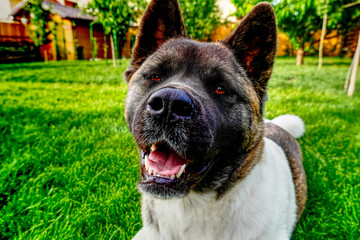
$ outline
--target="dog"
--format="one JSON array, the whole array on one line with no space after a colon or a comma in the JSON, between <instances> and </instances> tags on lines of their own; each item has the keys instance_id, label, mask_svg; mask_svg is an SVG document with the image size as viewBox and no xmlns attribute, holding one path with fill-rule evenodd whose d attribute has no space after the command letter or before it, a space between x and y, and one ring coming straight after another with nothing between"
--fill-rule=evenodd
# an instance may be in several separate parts
<instances>
[{"instance_id":1,"label":"dog","mask_svg":"<svg viewBox=\"0 0 360 240\"><path fill-rule=\"evenodd\" d=\"M125 106L125 118L139 150L140 162L140 177L138 188L142 195L142 213L143 227L134 238L140 240L215 239L289 239L305 207L307 187L300 146L294 137L300 137L304 132L304 124L299 117L292 115L283 115L271 121L264 120L264 106L267 99L266 93L267 83L271 75L277 46L277 31L275 14L270 4L262 3L256 5L223 42L207 43L192 40L186 35L178 0L152 0L145 11L140 24L130 63L124 74L128 89Z\"/></svg>"}]
</instances>

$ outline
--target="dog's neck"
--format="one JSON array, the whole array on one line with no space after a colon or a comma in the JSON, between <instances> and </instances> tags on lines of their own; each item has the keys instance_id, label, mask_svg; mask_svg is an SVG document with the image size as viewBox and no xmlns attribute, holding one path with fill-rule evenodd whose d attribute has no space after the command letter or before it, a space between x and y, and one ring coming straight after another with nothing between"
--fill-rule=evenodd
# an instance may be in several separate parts
<instances>
[{"instance_id":1,"label":"dog's neck","mask_svg":"<svg viewBox=\"0 0 360 240\"><path fill-rule=\"evenodd\" d=\"M239 149L237 150L229 150L225 153L221 155L223 159L218 159L216 160L223 163L226 158L227 165L221 166L225 174L226 178L221 178L217 180L217 182L212 185L209 184L208 189L212 191L216 191L217 195L217 199L219 199L234 186L237 182L241 181L245 177L246 177L253 167L260 159L264 149L264 123L260 122L255 136L249 147ZM208 183L207 176L205 176L193 191L196 192L202 192L197 189L205 189ZM214 168L209 170L208 176L214 176L213 170L219 174L217 167L212 167ZM228 165L231 163L233 165Z\"/></svg>"},{"instance_id":2,"label":"dog's neck","mask_svg":"<svg viewBox=\"0 0 360 240\"><path fill-rule=\"evenodd\" d=\"M227 192L231 188L239 181L240 181L247 176L254 166L260 159L264 149L264 125L265 124L261 123L258 131L254 141L251 146L248 150L244 152L240 152L237 158L242 160L238 168L236 168L227 180L222 186L217 189L217 198L221 198L223 194Z\"/></svg>"}]
</instances>

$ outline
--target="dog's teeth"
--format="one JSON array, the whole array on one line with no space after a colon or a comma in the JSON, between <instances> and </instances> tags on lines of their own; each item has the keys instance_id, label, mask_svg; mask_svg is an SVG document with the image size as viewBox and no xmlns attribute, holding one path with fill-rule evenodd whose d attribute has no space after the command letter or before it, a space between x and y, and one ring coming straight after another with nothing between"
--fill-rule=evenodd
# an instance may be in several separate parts
<instances>
[{"instance_id":1,"label":"dog's teeth","mask_svg":"<svg viewBox=\"0 0 360 240\"><path fill-rule=\"evenodd\" d=\"M170 178L172 180L174 180L175 176L176 175L171 175Z\"/></svg>"},{"instance_id":2,"label":"dog's teeth","mask_svg":"<svg viewBox=\"0 0 360 240\"><path fill-rule=\"evenodd\" d=\"M150 174L148 175L152 175L153 173L153 169L149 167L148 173Z\"/></svg>"},{"instance_id":3,"label":"dog's teeth","mask_svg":"<svg viewBox=\"0 0 360 240\"><path fill-rule=\"evenodd\" d=\"M155 144L153 144L150 149L151 151L151 152L156 150L156 148Z\"/></svg>"},{"instance_id":4,"label":"dog's teeth","mask_svg":"<svg viewBox=\"0 0 360 240\"><path fill-rule=\"evenodd\" d=\"M146 171L149 171L149 156L147 155L145 155L145 167Z\"/></svg>"},{"instance_id":5,"label":"dog's teeth","mask_svg":"<svg viewBox=\"0 0 360 240\"><path fill-rule=\"evenodd\" d=\"M180 177L184 171L186 166L186 164L185 164L183 165L182 165L181 169L179 171L176 175L177 178L181 178Z\"/></svg>"},{"instance_id":6,"label":"dog's teeth","mask_svg":"<svg viewBox=\"0 0 360 240\"><path fill-rule=\"evenodd\" d=\"M153 175L158 175L158 174L154 169L153 171Z\"/></svg>"}]
</instances>

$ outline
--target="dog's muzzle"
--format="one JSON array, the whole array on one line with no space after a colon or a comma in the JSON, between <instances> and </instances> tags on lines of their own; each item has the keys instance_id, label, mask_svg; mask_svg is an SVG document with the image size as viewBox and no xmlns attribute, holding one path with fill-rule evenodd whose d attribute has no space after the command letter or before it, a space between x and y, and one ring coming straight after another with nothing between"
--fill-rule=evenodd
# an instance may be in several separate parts
<instances>
[{"instance_id":1,"label":"dog's muzzle","mask_svg":"<svg viewBox=\"0 0 360 240\"><path fill-rule=\"evenodd\" d=\"M194 186L199 182L210 167L213 159L209 154L209 149L213 140L213 123L208 119L213 119L211 115L211 111L205 111L204 106L196 94L180 88L166 86L150 94L147 100L140 106L142 110L136 119L134 136L141 151L141 177L139 185L140 190L162 198L184 197L190 190Z\"/></svg>"}]
</instances>

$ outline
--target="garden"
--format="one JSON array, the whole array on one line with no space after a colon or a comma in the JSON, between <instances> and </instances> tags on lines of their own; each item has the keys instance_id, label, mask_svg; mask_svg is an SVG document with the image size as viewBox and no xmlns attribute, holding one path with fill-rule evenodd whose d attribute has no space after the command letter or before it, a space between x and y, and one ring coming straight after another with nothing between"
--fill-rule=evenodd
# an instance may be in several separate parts
<instances>
[{"instance_id":1,"label":"garden","mask_svg":"<svg viewBox=\"0 0 360 240\"><path fill-rule=\"evenodd\" d=\"M0 239L131 239L141 227L140 196L136 188L139 169L137 150L124 118L124 103L127 90L122 74L129 61L121 59L115 68L105 60L96 62L82 61L39 62L0 65ZM360 94L358 89L350 99L343 90L351 59L333 58L324 58L322 71L317 70L317 58L307 57L302 67L295 67L295 57L277 57L268 92L269 99L266 105L266 117L270 119L285 113L300 115L306 125L306 133L299 141L303 152L308 184L308 199L305 211L291 239L359 239L360 193Z\"/></svg>"},{"instance_id":2,"label":"garden","mask_svg":"<svg viewBox=\"0 0 360 240\"><path fill-rule=\"evenodd\" d=\"M136 146L125 121L124 108L127 89L123 74L130 61L128 57L134 43L140 17L147 5L146 0L91 0L81 7L80 1L56 0L51 1L29 0L20 2L21 7L14 8L12 17L0 26L13 26L14 39L0 31L0 129L0 239L130 239L141 229L140 196L136 186L139 178L139 158ZM306 133L298 140L302 149L308 187L308 198L305 209L291 239L360 239L360 89L355 87L360 56L359 24L360 20L360 2L353 0L303 0L270 1L276 13L279 33L285 35L285 42L279 37L279 49L269 86L265 117L271 119L283 114L296 114L305 121ZM232 14L222 19L220 7L217 0L179 0L187 33L191 38L203 41L215 41L224 38L260 0L229 0L236 10ZM23 58L14 57L12 44L24 38L28 40L26 47L15 49ZM43 58L44 62L13 63L30 60ZM20 26L24 29L22 38L16 35ZM123 54L126 45L128 56Z\"/></svg>"}]
</instances>

